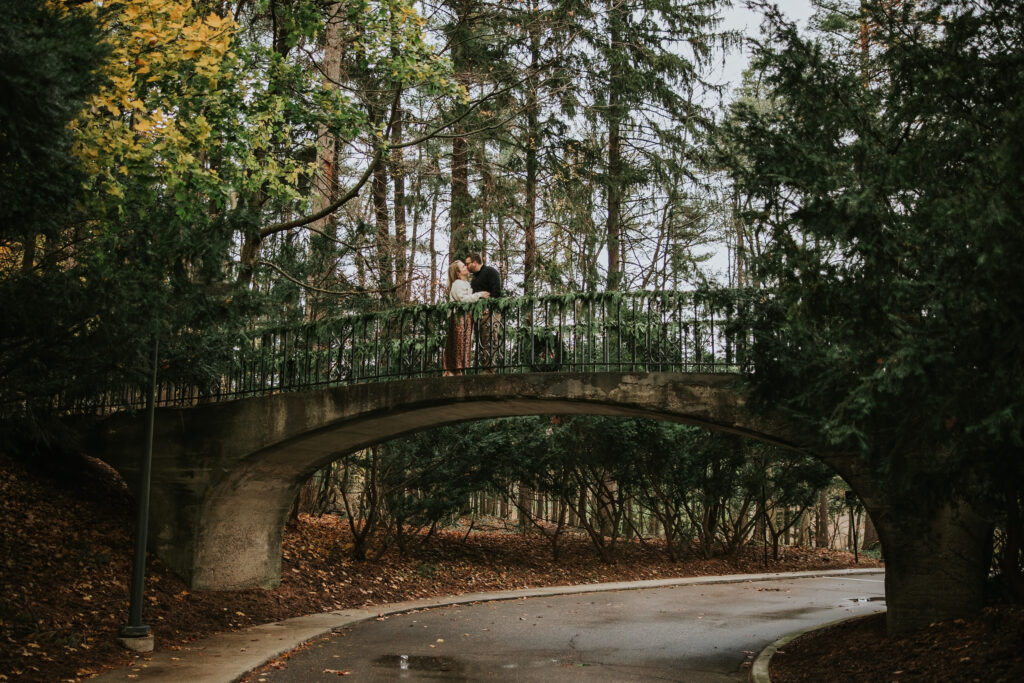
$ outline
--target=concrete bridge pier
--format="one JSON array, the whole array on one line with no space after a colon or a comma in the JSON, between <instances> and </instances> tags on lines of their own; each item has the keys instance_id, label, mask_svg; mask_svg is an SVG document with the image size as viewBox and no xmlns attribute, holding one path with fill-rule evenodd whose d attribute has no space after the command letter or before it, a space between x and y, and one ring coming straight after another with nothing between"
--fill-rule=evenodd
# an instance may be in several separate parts
<instances>
[{"instance_id":1,"label":"concrete bridge pier","mask_svg":"<svg viewBox=\"0 0 1024 683\"><path fill-rule=\"evenodd\" d=\"M184 464L178 444L171 440L159 439L155 445L149 520L150 549L194 590L233 590L277 587L281 578L281 547L283 528L292 503L302 485L314 471L293 471L284 479L261 477L259 471L226 469L223 465L224 453L194 450ZM138 475L138 460L126 449L122 455L111 462L134 489ZM165 427L181 422L179 411L167 410L161 423ZM134 442L134 429L118 429L118 436Z\"/></svg>"},{"instance_id":2,"label":"concrete bridge pier","mask_svg":"<svg viewBox=\"0 0 1024 683\"><path fill-rule=\"evenodd\" d=\"M149 548L194 590L230 590L274 587L280 583L282 531L289 509L303 483L318 469L336 457L334 449L310 454L294 443L333 420L346 400L330 391L285 394L186 408L161 408L156 411L149 520ZM88 444L90 451L117 469L132 489L136 490L145 435L145 421L142 415L117 414L94 425Z\"/></svg>"},{"instance_id":3,"label":"concrete bridge pier","mask_svg":"<svg viewBox=\"0 0 1024 683\"><path fill-rule=\"evenodd\" d=\"M242 488L255 495L238 496L224 495L209 495L197 532L189 583L194 590L225 590L275 587L281 582L282 539L284 526L291 506L302 485L301 480L296 484L289 482L241 482Z\"/></svg>"},{"instance_id":4,"label":"concrete bridge pier","mask_svg":"<svg viewBox=\"0 0 1024 683\"><path fill-rule=\"evenodd\" d=\"M149 548L194 590L277 586L280 579L280 521L272 517L279 514L282 521L292 499L284 482L268 486L258 499L239 497L228 501L222 518L211 517L209 509L214 505L216 487L234 471L230 465L244 455L247 439L239 438L238 428L244 429L245 422L237 419L249 411L237 411L240 405L218 404L196 409L158 408L154 440L149 519ZM117 415L103 421L93 433L89 446L91 451L117 469L133 491L137 489L145 435L144 418L140 416ZM233 557L249 568L249 575L232 585L222 580L239 572L224 562ZM201 551L210 544L219 545L223 552L215 553L216 563L209 566L210 554ZM237 409L224 411L229 405Z\"/></svg>"},{"instance_id":5,"label":"concrete bridge pier","mask_svg":"<svg viewBox=\"0 0 1024 683\"><path fill-rule=\"evenodd\" d=\"M885 562L887 624L890 635L926 627L935 622L949 620L975 613L983 607L985 582L989 567L989 553L992 523L967 501L953 498L940 485L920 487L918 495L897 497L872 470L868 460L855 454L832 454L821 456L857 493L878 532ZM940 449L935 452L915 451L890 456L909 480L939 482L946 476L944 465L947 455Z\"/></svg>"}]
</instances>

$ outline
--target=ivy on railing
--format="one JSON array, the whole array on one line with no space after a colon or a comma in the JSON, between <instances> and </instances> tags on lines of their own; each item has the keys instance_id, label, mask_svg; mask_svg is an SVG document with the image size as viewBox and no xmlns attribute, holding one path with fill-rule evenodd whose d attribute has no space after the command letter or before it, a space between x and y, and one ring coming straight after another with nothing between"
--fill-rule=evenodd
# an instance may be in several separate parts
<instances>
[{"instance_id":1,"label":"ivy on railing","mask_svg":"<svg viewBox=\"0 0 1024 683\"><path fill-rule=\"evenodd\" d=\"M222 355L228 359L220 372L202 386L165 379L158 392L158 405L186 405L336 385L441 376L444 347L451 317L468 313L475 322L489 311L496 334L492 371L499 373L628 371L633 372L737 372L745 369L746 333L736 317L737 300L720 292L642 292L587 293L483 300L469 304L455 303L407 306L379 312L327 318L315 322L255 330ZM127 387L79 409L103 410L144 405L145 393L137 387ZM481 371L481 356L475 346L468 374ZM166 377L186 376L167 367Z\"/></svg>"}]
</instances>

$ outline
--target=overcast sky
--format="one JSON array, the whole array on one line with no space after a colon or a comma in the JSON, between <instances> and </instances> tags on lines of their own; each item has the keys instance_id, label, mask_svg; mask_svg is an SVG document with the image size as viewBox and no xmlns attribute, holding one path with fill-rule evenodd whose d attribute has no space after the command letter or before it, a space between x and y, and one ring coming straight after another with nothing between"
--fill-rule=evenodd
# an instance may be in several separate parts
<instances>
[{"instance_id":1,"label":"overcast sky","mask_svg":"<svg viewBox=\"0 0 1024 683\"><path fill-rule=\"evenodd\" d=\"M758 36L762 17L760 13L748 10L742 0L734 0L734 6L723 10L723 28L729 30L740 30L747 36L754 37ZM729 81L731 88L738 85L749 58L746 52L737 52L726 56L724 65L720 73L714 79L721 82ZM810 0L777 0L777 4L785 16L798 21L801 27L805 27L807 19L812 15L813 11Z\"/></svg>"}]
</instances>

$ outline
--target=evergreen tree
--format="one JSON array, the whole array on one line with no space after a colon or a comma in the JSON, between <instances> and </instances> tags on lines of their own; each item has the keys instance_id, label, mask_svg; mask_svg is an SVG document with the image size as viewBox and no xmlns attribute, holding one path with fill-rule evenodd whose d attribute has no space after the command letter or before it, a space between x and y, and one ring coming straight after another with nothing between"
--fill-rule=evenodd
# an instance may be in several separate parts
<instances>
[{"instance_id":1,"label":"evergreen tree","mask_svg":"<svg viewBox=\"0 0 1024 683\"><path fill-rule=\"evenodd\" d=\"M1021 451L1024 422L1020 346L1024 292L1017 275L1024 250L1021 226L1024 26L1020 13L1006 5L934 0L922 3L868 3L823 17L832 39L807 39L771 12L769 39L757 58L774 105L769 109L738 104L729 130L737 153L733 167L739 190L754 201L749 220L758 221L772 238L754 264L756 280L766 285L754 308L754 383L759 399L817 425L827 447L860 453L861 466L886 477L885 501L866 501L882 538L887 561L891 632L980 608L994 493L1018 498L1024 476Z\"/></svg>"},{"instance_id":2,"label":"evergreen tree","mask_svg":"<svg viewBox=\"0 0 1024 683\"><path fill-rule=\"evenodd\" d=\"M701 71L711 57L713 48L730 37L717 32L716 0L682 3L671 0L639 0L635 2L608 0L604 3L581 6L581 34L587 43L585 54L586 84L590 97L586 114L597 127L597 138L589 140L600 163L605 211L604 236L608 262L606 283L609 289L620 289L625 276L626 234L634 228L628 208L635 191L649 194L660 178L676 184L697 178L701 160L695 138L706 133L711 120L709 111L699 103L699 97L715 88L702 78ZM638 267L645 268L648 260L642 256Z\"/></svg>"}]
</instances>

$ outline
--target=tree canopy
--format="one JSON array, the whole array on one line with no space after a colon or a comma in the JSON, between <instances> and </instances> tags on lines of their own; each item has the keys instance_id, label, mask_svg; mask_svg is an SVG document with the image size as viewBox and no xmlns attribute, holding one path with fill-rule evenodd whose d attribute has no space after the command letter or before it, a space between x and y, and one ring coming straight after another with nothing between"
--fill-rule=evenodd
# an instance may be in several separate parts
<instances>
[{"instance_id":1,"label":"tree canopy","mask_svg":"<svg viewBox=\"0 0 1024 683\"><path fill-rule=\"evenodd\" d=\"M863 3L860 12L837 10L824 16L822 38L806 38L769 11L770 37L756 55L768 108L743 100L734 106L727 126L732 173L741 191L756 200L745 217L771 236L751 269L761 289L754 293L756 384L764 401L777 401L819 424L829 443L871 453L893 466L897 458L950 447L956 454L942 469L941 479L957 481L955 464L973 472L982 464L1001 467L1004 448L1020 449L1023 422L1020 348L1022 291L1016 275L1024 249L1021 229L1022 28L1018 14L1001 5L935 1L924 3Z\"/></svg>"}]
</instances>

